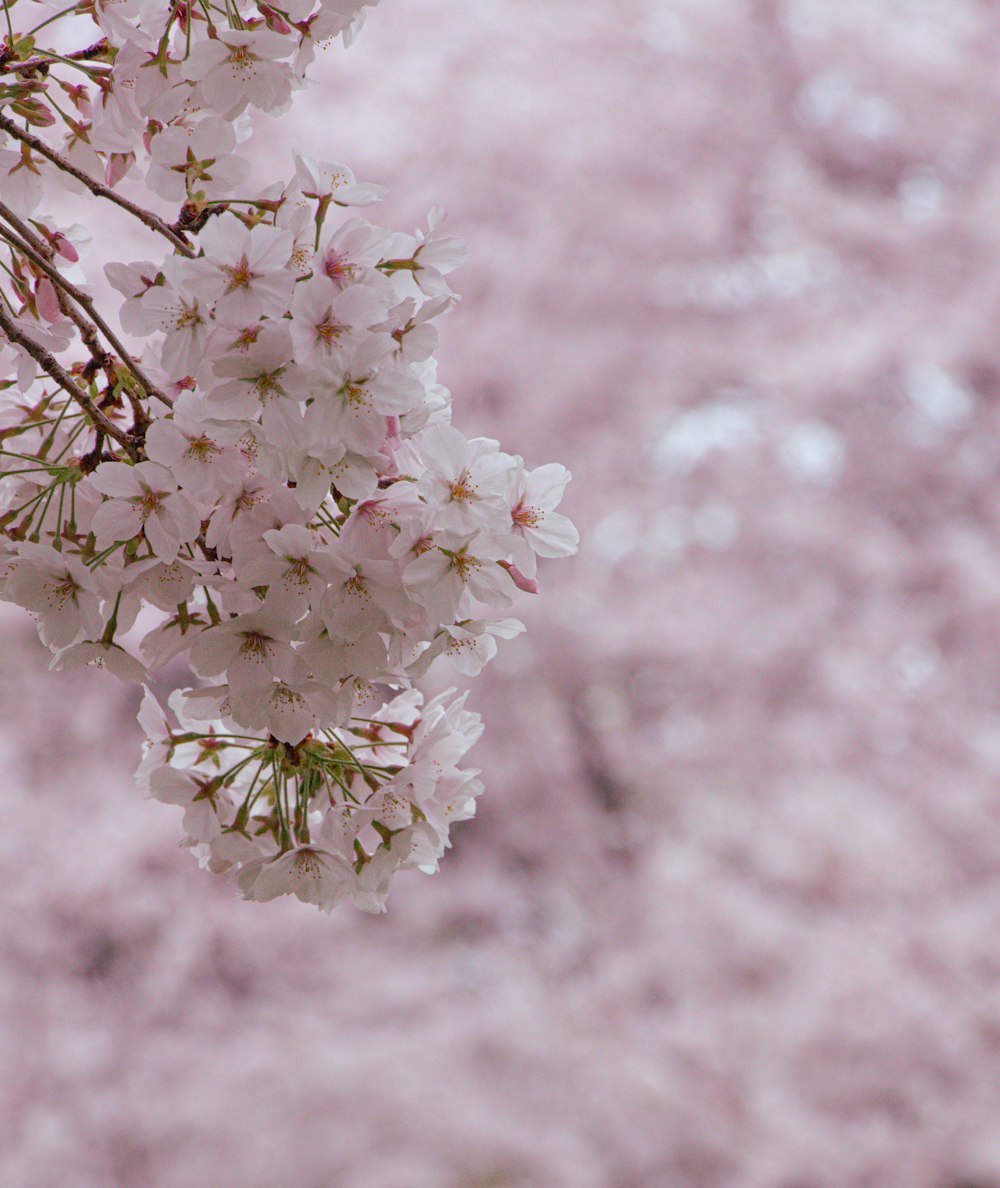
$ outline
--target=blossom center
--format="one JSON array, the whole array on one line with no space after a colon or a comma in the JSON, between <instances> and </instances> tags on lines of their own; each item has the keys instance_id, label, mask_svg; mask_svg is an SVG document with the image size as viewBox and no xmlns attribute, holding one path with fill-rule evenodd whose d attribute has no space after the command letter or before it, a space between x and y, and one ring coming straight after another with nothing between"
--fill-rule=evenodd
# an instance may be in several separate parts
<instances>
[{"instance_id":1,"label":"blossom center","mask_svg":"<svg viewBox=\"0 0 1000 1188\"><path fill-rule=\"evenodd\" d=\"M306 557L294 558L287 558L291 563L286 573L286 578L291 581L303 586L308 584L311 568Z\"/></svg>"},{"instance_id":2,"label":"blossom center","mask_svg":"<svg viewBox=\"0 0 1000 1188\"><path fill-rule=\"evenodd\" d=\"M542 518L542 513L536 508L522 504L512 510L512 521L515 526L520 529L537 527Z\"/></svg>"},{"instance_id":3,"label":"blossom center","mask_svg":"<svg viewBox=\"0 0 1000 1188\"><path fill-rule=\"evenodd\" d=\"M236 509L246 511L253 509L263 498L263 493L251 491L244 489L236 501Z\"/></svg>"},{"instance_id":4,"label":"blossom center","mask_svg":"<svg viewBox=\"0 0 1000 1188\"><path fill-rule=\"evenodd\" d=\"M320 339L325 343L330 343L338 341L343 333L348 327L336 322L333 317L332 311L328 311L323 322L319 323L316 327L316 331Z\"/></svg>"},{"instance_id":5,"label":"blossom center","mask_svg":"<svg viewBox=\"0 0 1000 1188\"><path fill-rule=\"evenodd\" d=\"M225 293L229 294L241 288L248 288L255 275L249 264L248 258L245 254L236 265L224 265L221 270L230 278Z\"/></svg>"},{"instance_id":6,"label":"blossom center","mask_svg":"<svg viewBox=\"0 0 1000 1188\"><path fill-rule=\"evenodd\" d=\"M207 462L215 455L221 453L221 448L207 436L203 435L197 438L189 440L187 453L188 457L201 462Z\"/></svg>"},{"instance_id":7,"label":"blossom center","mask_svg":"<svg viewBox=\"0 0 1000 1188\"><path fill-rule=\"evenodd\" d=\"M348 382L343 387L342 391L348 402L354 409L360 409L367 406L370 402L369 395L363 384L355 382Z\"/></svg>"},{"instance_id":8,"label":"blossom center","mask_svg":"<svg viewBox=\"0 0 1000 1188\"><path fill-rule=\"evenodd\" d=\"M365 583L364 575L357 571L345 584L346 591L349 595L360 599L365 602L370 600L370 594Z\"/></svg>"},{"instance_id":9,"label":"blossom center","mask_svg":"<svg viewBox=\"0 0 1000 1188\"><path fill-rule=\"evenodd\" d=\"M234 47L230 53L229 62L235 74L251 79L256 73L255 58L246 47Z\"/></svg>"},{"instance_id":10,"label":"blossom center","mask_svg":"<svg viewBox=\"0 0 1000 1188\"><path fill-rule=\"evenodd\" d=\"M463 581L468 581L470 575L483 566L482 563L478 558L463 552L453 554L452 563L455 569Z\"/></svg>"},{"instance_id":11,"label":"blossom center","mask_svg":"<svg viewBox=\"0 0 1000 1188\"><path fill-rule=\"evenodd\" d=\"M147 488L139 499L138 504L144 521L152 514L158 510L162 501L164 493L151 490Z\"/></svg>"},{"instance_id":12,"label":"blossom center","mask_svg":"<svg viewBox=\"0 0 1000 1188\"><path fill-rule=\"evenodd\" d=\"M347 280L353 278L355 270L344 256L334 252L329 252L325 258L324 263L324 272L331 279L335 281Z\"/></svg>"},{"instance_id":13,"label":"blossom center","mask_svg":"<svg viewBox=\"0 0 1000 1188\"><path fill-rule=\"evenodd\" d=\"M202 320L198 308L197 304L190 306L183 304L180 309L176 314L174 321L175 328L179 330L191 327L200 324Z\"/></svg>"},{"instance_id":14,"label":"blossom center","mask_svg":"<svg viewBox=\"0 0 1000 1188\"><path fill-rule=\"evenodd\" d=\"M272 641L269 637L259 632L249 631L241 633L243 640L239 650L243 658L259 662L266 660L269 656L271 651L270 645Z\"/></svg>"},{"instance_id":15,"label":"blossom center","mask_svg":"<svg viewBox=\"0 0 1000 1188\"><path fill-rule=\"evenodd\" d=\"M263 403L271 396L277 394L283 394L283 389L279 378L283 374L284 368L280 368L273 373L261 373L252 380L252 387Z\"/></svg>"},{"instance_id":16,"label":"blossom center","mask_svg":"<svg viewBox=\"0 0 1000 1188\"><path fill-rule=\"evenodd\" d=\"M450 486L450 495L453 500L465 501L476 497L477 487L472 481L469 471L465 470L454 483Z\"/></svg>"},{"instance_id":17,"label":"blossom center","mask_svg":"<svg viewBox=\"0 0 1000 1188\"><path fill-rule=\"evenodd\" d=\"M59 584L47 584L46 588L50 595L50 605L54 603L60 610L65 606L66 602L75 597L76 593L81 587L67 573Z\"/></svg>"}]
</instances>

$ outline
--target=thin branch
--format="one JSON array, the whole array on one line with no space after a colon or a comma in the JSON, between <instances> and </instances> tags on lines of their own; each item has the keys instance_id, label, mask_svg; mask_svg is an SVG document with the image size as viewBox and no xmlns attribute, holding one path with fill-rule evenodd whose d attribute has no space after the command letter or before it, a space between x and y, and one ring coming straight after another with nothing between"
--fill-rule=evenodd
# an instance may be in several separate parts
<instances>
[{"instance_id":1,"label":"thin branch","mask_svg":"<svg viewBox=\"0 0 1000 1188\"><path fill-rule=\"evenodd\" d=\"M84 367L83 377L89 381L98 370L104 370L110 385L114 385L116 378L113 358L103 347L99 340L97 327L84 316L61 286L55 286L55 292L60 309L65 317L74 322L91 357L92 362ZM27 223L20 221L17 229L21 237L52 266L55 253L52 246L28 227Z\"/></svg>"},{"instance_id":2,"label":"thin branch","mask_svg":"<svg viewBox=\"0 0 1000 1188\"><path fill-rule=\"evenodd\" d=\"M57 289L56 294L60 308L66 317L74 322L91 357L91 362L83 367L83 378L88 381L99 371L103 371L107 380L109 393L114 389L117 379L117 370L114 359L103 347L99 340L97 328L83 316L63 292ZM151 419L141 400L130 387L124 387L123 392L132 408L133 422L131 433L134 441L143 442ZM95 447L99 455L99 447Z\"/></svg>"},{"instance_id":3,"label":"thin branch","mask_svg":"<svg viewBox=\"0 0 1000 1188\"><path fill-rule=\"evenodd\" d=\"M125 365L143 387L149 396L159 399L170 408L172 401L151 382L98 312L91 298L50 265L41 253L31 246L32 233L11 209L0 200L0 216L15 229L16 233L0 228L0 234L15 249L26 256L58 286L84 308L92 320L119 355Z\"/></svg>"},{"instance_id":4,"label":"thin branch","mask_svg":"<svg viewBox=\"0 0 1000 1188\"><path fill-rule=\"evenodd\" d=\"M101 38L100 40L83 49L65 54L64 56L71 60L87 60L98 57L104 54L109 49L109 43L107 38Z\"/></svg>"},{"instance_id":5,"label":"thin branch","mask_svg":"<svg viewBox=\"0 0 1000 1188\"><path fill-rule=\"evenodd\" d=\"M52 60L42 57L31 58L23 62L15 61L4 62L0 55L0 71L11 73L31 73L36 71L42 75L47 74L53 64ZM76 62L87 61L103 56L109 48L107 39L104 38L84 49L61 55L61 59Z\"/></svg>"},{"instance_id":6,"label":"thin branch","mask_svg":"<svg viewBox=\"0 0 1000 1188\"><path fill-rule=\"evenodd\" d=\"M94 403L88 394L81 389L55 358L44 348L16 326L13 319L0 306L0 328L9 341L22 347L57 384L76 402L82 407L96 427L119 443L133 461L140 461L139 450L128 434L112 423Z\"/></svg>"},{"instance_id":7,"label":"thin branch","mask_svg":"<svg viewBox=\"0 0 1000 1188\"><path fill-rule=\"evenodd\" d=\"M194 257L195 253L189 243L158 216L140 207L94 179L78 168L39 138L19 128L12 120L0 113L0 128L43 156L58 168L74 177L83 184L96 196L105 198L129 212L146 226L167 238L180 253L188 257Z\"/></svg>"}]
</instances>

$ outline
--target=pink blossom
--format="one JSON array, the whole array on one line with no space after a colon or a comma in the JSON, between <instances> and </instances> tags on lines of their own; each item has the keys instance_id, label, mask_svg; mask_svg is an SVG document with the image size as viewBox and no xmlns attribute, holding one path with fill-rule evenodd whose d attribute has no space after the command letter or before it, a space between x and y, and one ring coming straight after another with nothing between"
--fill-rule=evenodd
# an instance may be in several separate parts
<instances>
[{"instance_id":1,"label":"pink blossom","mask_svg":"<svg viewBox=\"0 0 1000 1188\"><path fill-rule=\"evenodd\" d=\"M158 558L168 564L175 559L181 546L195 539L200 530L200 516L191 501L179 491L177 481L168 468L148 460L133 467L120 463L102 463L86 481L90 487L108 497L95 514L92 525L99 547L104 548L113 543L130 541L141 532Z\"/></svg>"}]
</instances>

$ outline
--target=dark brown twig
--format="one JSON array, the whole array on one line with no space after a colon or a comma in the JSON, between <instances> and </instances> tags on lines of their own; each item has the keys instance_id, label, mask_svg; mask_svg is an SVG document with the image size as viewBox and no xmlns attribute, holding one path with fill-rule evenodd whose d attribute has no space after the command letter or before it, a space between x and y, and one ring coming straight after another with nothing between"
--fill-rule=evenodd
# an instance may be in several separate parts
<instances>
[{"instance_id":1,"label":"dark brown twig","mask_svg":"<svg viewBox=\"0 0 1000 1188\"><path fill-rule=\"evenodd\" d=\"M121 429L112 423L87 394L79 387L56 359L42 346L17 327L13 319L0 304L0 328L9 341L22 347L57 384L77 403L82 407L96 427L119 443L133 461L139 461L141 456L137 444Z\"/></svg>"},{"instance_id":2,"label":"dark brown twig","mask_svg":"<svg viewBox=\"0 0 1000 1188\"><path fill-rule=\"evenodd\" d=\"M81 306L118 354L124 364L150 396L154 396L169 407L173 402L151 382L98 312L91 298L69 281L56 269L31 245L32 233L9 207L0 200L0 215L14 230L0 228L0 234L13 248L32 261L53 283Z\"/></svg>"},{"instance_id":3,"label":"dark brown twig","mask_svg":"<svg viewBox=\"0 0 1000 1188\"><path fill-rule=\"evenodd\" d=\"M148 227L167 238L180 253L188 257L194 257L195 253L190 244L159 217L133 203L79 169L39 138L19 128L12 120L0 113L0 128L43 156L58 168L72 176L83 184L96 196L105 198L127 211Z\"/></svg>"}]
</instances>

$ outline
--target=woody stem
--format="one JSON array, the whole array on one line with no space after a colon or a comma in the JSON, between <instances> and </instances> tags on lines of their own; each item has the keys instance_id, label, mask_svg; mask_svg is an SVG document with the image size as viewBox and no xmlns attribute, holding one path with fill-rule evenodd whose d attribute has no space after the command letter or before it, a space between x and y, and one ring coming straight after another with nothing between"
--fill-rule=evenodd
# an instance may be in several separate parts
<instances>
[{"instance_id":1,"label":"woody stem","mask_svg":"<svg viewBox=\"0 0 1000 1188\"><path fill-rule=\"evenodd\" d=\"M12 120L0 113L0 128L43 156L58 168L74 177L84 185L96 196L105 198L130 213L145 225L168 239L179 253L188 257L194 257L195 252L186 240L155 214L140 207L82 171L38 137L18 127Z\"/></svg>"},{"instance_id":2,"label":"woody stem","mask_svg":"<svg viewBox=\"0 0 1000 1188\"><path fill-rule=\"evenodd\" d=\"M119 443L133 461L140 461L140 453L134 441L121 429L112 423L96 405L87 393L82 390L54 357L39 344L19 329L4 308L0 304L0 328L9 341L22 347L55 382L77 403L82 407L96 427Z\"/></svg>"}]
</instances>

